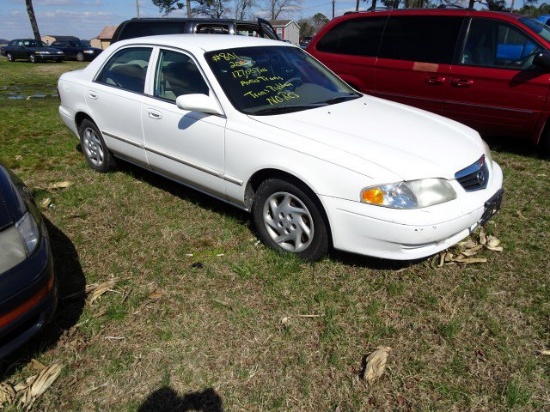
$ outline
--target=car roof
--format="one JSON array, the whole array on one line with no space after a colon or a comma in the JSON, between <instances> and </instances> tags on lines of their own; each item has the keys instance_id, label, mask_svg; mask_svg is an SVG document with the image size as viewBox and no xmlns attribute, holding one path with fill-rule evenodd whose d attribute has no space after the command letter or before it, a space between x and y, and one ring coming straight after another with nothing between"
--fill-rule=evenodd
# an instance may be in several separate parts
<instances>
[{"instance_id":1,"label":"car roof","mask_svg":"<svg viewBox=\"0 0 550 412\"><path fill-rule=\"evenodd\" d=\"M145 44L176 47L174 48L184 47L190 50L201 50L205 52L217 50L244 47L273 46L298 47L281 41L257 37L235 35L219 34L170 34L166 35L159 35L134 38L120 41L115 44L121 46L136 44Z\"/></svg>"},{"instance_id":2,"label":"car roof","mask_svg":"<svg viewBox=\"0 0 550 412\"><path fill-rule=\"evenodd\" d=\"M502 19L509 19L516 20L525 16L524 15L507 12L499 11L477 10L468 8L451 7L447 8L425 8L421 9L417 8L401 9L380 9L365 11L351 11L336 19L347 18L352 18L367 15L375 15L379 14L388 15L419 15L460 16L466 16L487 17L491 18L498 17Z\"/></svg>"}]
</instances>

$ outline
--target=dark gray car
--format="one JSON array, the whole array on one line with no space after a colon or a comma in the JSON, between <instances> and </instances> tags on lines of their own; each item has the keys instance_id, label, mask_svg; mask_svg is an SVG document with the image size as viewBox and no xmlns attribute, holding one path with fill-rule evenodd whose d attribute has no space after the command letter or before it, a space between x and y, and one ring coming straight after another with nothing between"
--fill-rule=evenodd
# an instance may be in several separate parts
<instances>
[{"instance_id":1,"label":"dark gray car","mask_svg":"<svg viewBox=\"0 0 550 412\"><path fill-rule=\"evenodd\" d=\"M33 63L49 60L52 60L56 62L62 62L65 56L62 50L50 47L41 41L33 39L14 39L8 43L8 45L3 48L3 54L6 56L7 60L12 62L18 59L23 59L28 60Z\"/></svg>"},{"instance_id":2,"label":"dark gray car","mask_svg":"<svg viewBox=\"0 0 550 412\"><path fill-rule=\"evenodd\" d=\"M187 33L193 34L202 33L240 35L246 35L256 37L262 37L276 40L280 39L271 25L267 20L259 19L256 21L246 21L231 19L197 18L135 18L122 22L117 28L111 40L111 44L121 40L138 37L163 34L176 34Z\"/></svg>"}]
</instances>

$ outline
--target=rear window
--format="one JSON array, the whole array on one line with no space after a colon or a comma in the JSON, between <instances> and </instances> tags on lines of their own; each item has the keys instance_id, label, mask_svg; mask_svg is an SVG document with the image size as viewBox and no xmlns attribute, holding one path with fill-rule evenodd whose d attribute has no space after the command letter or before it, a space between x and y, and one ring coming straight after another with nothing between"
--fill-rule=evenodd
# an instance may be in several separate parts
<instances>
[{"instance_id":1,"label":"rear window","mask_svg":"<svg viewBox=\"0 0 550 412\"><path fill-rule=\"evenodd\" d=\"M153 22L140 21L136 22L129 22L120 28L119 34L115 33L114 37L116 41L138 37L155 35L166 34L179 34L185 32L185 22L159 22L161 23Z\"/></svg>"},{"instance_id":2,"label":"rear window","mask_svg":"<svg viewBox=\"0 0 550 412\"><path fill-rule=\"evenodd\" d=\"M359 18L346 20L335 26L324 35L317 43L316 48L319 51L338 54L342 54L362 56L376 56L378 53L383 30L387 20L386 16L371 18Z\"/></svg>"},{"instance_id":3,"label":"rear window","mask_svg":"<svg viewBox=\"0 0 550 412\"><path fill-rule=\"evenodd\" d=\"M452 63L455 50L464 17L442 16L418 16L410 17L400 16L390 18L387 25L379 52L379 57L392 59L436 63Z\"/></svg>"}]
</instances>

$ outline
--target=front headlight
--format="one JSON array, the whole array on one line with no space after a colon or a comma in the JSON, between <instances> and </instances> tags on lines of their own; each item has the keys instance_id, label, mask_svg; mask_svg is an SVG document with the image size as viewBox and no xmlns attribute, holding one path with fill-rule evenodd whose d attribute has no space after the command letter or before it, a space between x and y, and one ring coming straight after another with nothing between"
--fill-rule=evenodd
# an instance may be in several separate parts
<instances>
[{"instance_id":1,"label":"front headlight","mask_svg":"<svg viewBox=\"0 0 550 412\"><path fill-rule=\"evenodd\" d=\"M430 179L425 179L367 187L361 191L361 201L369 204L392 208L403 209L414 209L427 207L452 200L456 198L456 193L447 180L434 178Z\"/></svg>"},{"instance_id":2,"label":"front headlight","mask_svg":"<svg viewBox=\"0 0 550 412\"><path fill-rule=\"evenodd\" d=\"M47 51L36 51L35 54L42 55L48 55L51 53Z\"/></svg>"},{"instance_id":3,"label":"front headlight","mask_svg":"<svg viewBox=\"0 0 550 412\"><path fill-rule=\"evenodd\" d=\"M0 233L0 273L3 273L20 263L27 257L31 255L37 247L40 235L38 226L31 214L27 212L14 226Z\"/></svg>"},{"instance_id":4,"label":"front headlight","mask_svg":"<svg viewBox=\"0 0 550 412\"><path fill-rule=\"evenodd\" d=\"M94 54L94 50L84 50L83 53L86 54Z\"/></svg>"}]
</instances>

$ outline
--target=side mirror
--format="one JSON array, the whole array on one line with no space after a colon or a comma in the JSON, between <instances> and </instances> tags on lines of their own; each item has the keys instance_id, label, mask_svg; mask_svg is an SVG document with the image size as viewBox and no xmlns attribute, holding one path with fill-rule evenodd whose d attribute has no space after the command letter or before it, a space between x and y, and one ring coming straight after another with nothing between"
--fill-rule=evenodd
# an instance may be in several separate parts
<instances>
[{"instance_id":1,"label":"side mirror","mask_svg":"<svg viewBox=\"0 0 550 412\"><path fill-rule=\"evenodd\" d=\"M177 97L176 102L177 107L183 110L192 111L202 113L217 115L224 115L224 113L219 105L217 101L214 97L204 94L185 94Z\"/></svg>"},{"instance_id":2,"label":"side mirror","mask_svg":"<svg viewBox=\"0 0 550 412\"><path fill-rule=\"evenodd\" d=\"M550 71L550 52L546 51L541 51L535 55L533 60L533 64L546 69Z\"/></svg>"}]
</instances>

